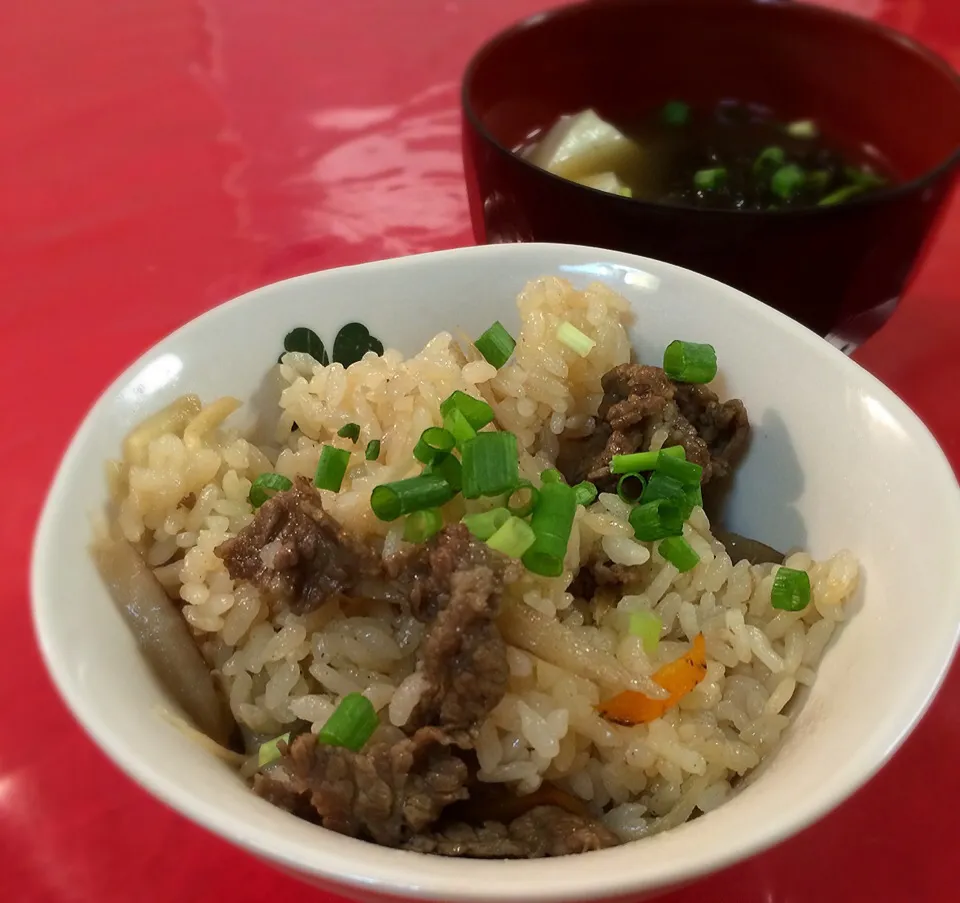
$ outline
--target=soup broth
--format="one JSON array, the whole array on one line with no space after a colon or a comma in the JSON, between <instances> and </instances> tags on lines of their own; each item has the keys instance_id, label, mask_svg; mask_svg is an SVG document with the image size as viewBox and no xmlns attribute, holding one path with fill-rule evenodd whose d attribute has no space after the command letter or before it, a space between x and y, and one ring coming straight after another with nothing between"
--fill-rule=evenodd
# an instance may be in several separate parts
<instances>
[{"instance_id":1,"label":"soup broth","mask_svg":"<svg viewBox=\"0 0 960 903\"><path fill-rule=\"evenodd\" d=\"M764 106L726 99L711 108L698 109L674 100L632 122L606 123L590 111L567 117L517 150L541 167L586 185L648 201L712 209L763 210L835 205L870 194L897 180L890 166L878 153L867 147L840 150L841 145L814 120L784 121Z\"/></svg>"}]
</instances>

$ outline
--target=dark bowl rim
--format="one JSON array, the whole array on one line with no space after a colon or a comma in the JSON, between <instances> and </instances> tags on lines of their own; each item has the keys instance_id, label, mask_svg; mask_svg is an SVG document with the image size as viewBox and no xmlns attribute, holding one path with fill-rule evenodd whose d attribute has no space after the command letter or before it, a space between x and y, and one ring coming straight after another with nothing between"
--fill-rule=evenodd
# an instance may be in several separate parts
<instances>
[{"instance_id":1,"label":"dark bowl rim","mask_svg":"<svg viewBox=\"0 0 960 903\"><path fill-rule=\"evenodd\" d=\"M649 211L685 213L714 217L794 218L836 215L838 211L868 208L912 194L936 181L960 163L960 145L943 161L910 181L902 182L860 198L854 198L844 204L824 207L815 206L770 210L750 210L702 208L684 204L671 204L622 196L580 184L534 165L500 142L481 121L469 99L470 90L483 57L499 45L550 20L577 15L596 7L653 4L663 5L668 0L579 0L526 16L505 27L483 42L472 55L463 71L460 94L462 112L475 132L498 152L540 177L576 191L588 192L611 203ZM834 20L839 28L852 28L867 32L878 38L900 45L946 76L960 95L960 74L939 54L915 39L896 29L861 16L802 0L727 0L757 6L768 6L791 10L787 15L813 15ZM700 0L706 5L711 0Z\"/></svg>"}]
</instances>

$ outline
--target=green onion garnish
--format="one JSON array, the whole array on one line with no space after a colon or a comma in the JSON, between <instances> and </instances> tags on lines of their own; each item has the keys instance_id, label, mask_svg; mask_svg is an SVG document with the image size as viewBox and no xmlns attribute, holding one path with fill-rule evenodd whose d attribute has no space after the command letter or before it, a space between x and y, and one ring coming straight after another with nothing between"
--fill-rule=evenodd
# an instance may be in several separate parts
<instances>
[{"instance_id":1,"label":"green onion garnish","mask_svg":"<svg viewBox=\"0 0 960 903\"><path fill-rule=\"evenodd\" d=\"M886 179L865 166L861 167L845 166L844 171L845 177L854 184L867 188L871 188L880 187L886 184Z\"/></svg>"},{"instance_id":2,"label":"green onion garnish","mask_svg":"<svg viewBox=\"0 0 960 903\"><path fill-rule=\"evenodd\" d=\"M447 430L437 427L430 427L422 433L413 451L414 457L425 464L431 464L436 460L449 454L453 449L456 443L454 435Z\"/></svg>"},{"instance_id":3,"label":"green onion garnish","mask_svg":"<svg viewBox=\"0 0 960 903\"><path fill-rule=\"evenodd\" d=\"M348 423L338 430L337 435L342 438L350 439L354 444L358 441L360 434L360 426L355 423Z\"/></svg>"},{"instance_id":4,"label":"green onion garnish","mask_svg":"<svg viewBox=\"0 0 960 903\"><path fill-rule=\"evenodd\" d=\"M596 344L596 341L588 336L568 321L564 321L556 330L556 337L563 344L572 350L581 357L587 357Z\"/></svg>"},{"instance_id":5,"label":"green onion garnish","mask_svg":"<svg viewBox=\"0 0 960 903\"><path fill-rule=\"evenodd\" d=\"M318 488L338 492L342 486L342 482L348 466L350 454L347 450L328 445L324 445L322 449L315 474L314 483Z\"/></svg>"},{"instance_id":6,"label":"green onion garnish","mask_svg":"<svg viewBox=\"0 0 960 903\"><path fill-rule=\"evenodd\" d=\"M474 343L476 348L488 363L499 369L508 361L516 346L516 342L499 321L495 321L493 325L484 332Z\"/></svg>"},{"instance_id":7,"label":"green onion garnish","mask_svg":"<svg viewBox=\"0 0 960 903\"><path fill-rule=\"evenodd\" d=\"M797 138L810 139L817 137L818 131L816 124L813 120L798 120L787 124L786 129L787 133L793 137Z\"/></svg>"},{"instance_id":8,"label":"green onion garnish","mask_svg":"<svg viewBox=\"0 0 960 903\"><path fill-rule=\"evenodd\" d=\"M523 562L528 570L541 576L555 577L561 574L577 506L575 490L564 483L557 482L547 484L541 487L540 495L532 515L530 524L536 536L535 542L523 557Z\"/></svg>"},{"instance_id":9,"label":"green onion garnish","mask_svg":"<svg viewBox=\"0 0 960 903\"><path fill-rule=\"evenodd\" d=\"M268 741L262 743L258 750L258 767L261 768L280 758L282 754L278 747L278 745L281 741L288 745L290 740L290 733L288 732Z\"/></svg>"},{"instance_id":10,"label":"green onion garnish","mask_svg":"<svg viewBox=\"0 0 960 903\"><path fill-rule=\"evenodd\" d=\"M782 566L778 569L773 581L771 592L771 606L777 609L788 611L800 611L806 608L811 599L811 588L809 576L805 571Z\"/></svg>"},{"instance_id":11,"label":"green onion garnish","mask_svg":"<svg viewBox=\"0 0 960 903\"><path fill-rule=\"evenodd\" d=\"M444 479L455 493L460 491L462 487L462 468L460 460L454 455L450 454L435 461L431 464L424 468L424 473L430 473L438 475Z\"/></svg>"},{"instance_id":12,"label":"green onion garnish","mask_svg":"<svg viewBox=\"0 0 960 903\"><path fill-rule=\"evenodd\" d=\"M471 425L461 410L453 408L443 417L443 421L445 430L454 436L455 442L458 448L461 448L467 443L477 436L477 431Z\"/></svg>"},{"instance_id":13,"label":"green onion garnish","mask_svg":"<svg viewBox=\"0 0 960 903\"><path fill-rule=\"evenodd\" d=\"M657 473L673 478L686 488L691 488L700 485L702 479L703 469L700 465L672 455L663 455L658 461L656 469Z\"/></svg>"},{"instance_id":14,"label":"green onion garnish","mask_svg":"<svg viewBox=\"0 0 960 903\"><path fill-rule=\"evenodd\" d=\"M704 191L715 191L722 187L726 182L727 170L722 167L711 168L699 170L694 173L694 184L697 189Z\"/></svg>"},{"instance_id":15,"label":"green onion garnish","mask_svg":"<svg viewBox=\"0 0 960 903\"><path fill-rule=\"evenodd\" d=\"M379 724L379 719L371 702L360 693L350 693L344 697L318 734L318 742L333 746L343 747L358 753L371 737Z\"/></svg>"},{"instance_id":16,"label":"green onion garnish","mask_svg":"<svg viewBox=\"0 0 960 903\"><path fill-rule=\"evenodd\" d=\"M530 525L519 517L511 516L486 542L488 546L512 558L521 558L535 542L536 536Z\"/></svg>"},{"instance_id":17,"label":"green onion garnish","mask_svg":"<svg viewBox=\"0 0 960 903\"><path fill-rule=\"evenodd\" d=\"M654 501L640 504L632 509L629 516L629 521L636 538L641 541L650 542L682 534L684 520L681 508L676 502L668 499L658 499Z\"/></svg>"},{"instance_id":18,"label":"green onion garnish","mask_svg":"<svg viewBox=\"0 0 960 903\"><path fill-rule=\"evenodd\" d=\"M423 474L395 482L382 484L374 488L371 494L370 504L375 515L382 521L392 521L403 515L429 508L440 507L451 499L455 493L447 481L437 474Z\"/></svg>"},{"instance_id":19,"label":"green onion garnish","mask_svg":"<svg viewBox=\"0 0 960 903\"><path fill-rule=\"evenodd\" d=\"M530 514L535 506L539 493L532 483L526 480L521 480L507 501L507 508L513 516L523 518ZM514 498L518 499L515 503Z\"/></svg>"},{"instance_id":20,"label":"green onion garnish","mask_svg":"<svg viewBox=\"0 0 960 903\"><path fill-rule=\"evenodd\" d=\"M457 390L440 404L440 415L446 418L451 411L459 410L472 428L478 431L494 420L494 413L491 407L484 401L461 391Z\"/></svg>"},{"instance_id":21,"label":"green onion garnish","mask_svg":"<svg viewBox=\"0 0 960 903\"><path fill-rule=\"evenodd\" d=\"M682 536L674 536L661 540L659 550L662 557L677 568L680 573L688 572L701 560L698 554Z\"/></svg>"},{"instance_id":22,"label":"green onion garnish","mask_svg":"<svg viewBox=\"0 0 960 903\"><path fill-rule=\"evenodd\" d=\"M661 111L661 117L662 121L670 125L684 125L688 121L690 113L690 109L689 105L681 101L670 101L664 105Z\"/></svg>"},{"instance_id":23,"label":"green onion garnish","mask_svg":"<svg viewBox=\"0 0 960 903\"><path fill-rule=\"evenodd\" d=\"M465 498L471 499L483 496L497 496L514 491L519 481L518 453L516 436L508 432L482 432L462 447L462 491Z\"/></svg>"},{"instance_id":24,"label":"green onion garnish","mask_svg":"<svg viewBox=\"0 0 960 903\"><path fill-rule=\"evenodd\" d=\"M678 507L684 520L689 516L691 510L687 488L677 480L658 471L654 471L651 475L647 484L640 498L641 503L645 504L660 499L666 499Z\"/></svg>"},{"instance_id":25,"label":"green onion garnish","mask_svg":"<svg viewBox=\"0 0 960 903\"><path fill-rule=\"evenodd\" d=\"M780 168L785 162L785 154L782 148L775 146L769 146L760 152L753 165L753 172L758 175L765 171Z\"/></svg>"},{"instance_id":26,"label":"green onion garnish","mask_svg":"<svg viewBox=\"0 0 960 903\"><path fill-rule=\"evenodd\" d=\"M659 463L662 455L666 457L685 458L685 450L683 446L672 446L658 450L611 456L610 472L614 474L620 474L644 472L658 469Z\"/></svg>"},{"instance_id":27,"label":"green onion garnish","mask_svg":"<svg viewBox=\"0 0 960 903\"><path fill-rule=\"evenodd\" d=\"M597 487L591 482L584 480L574 486L576 505L588 506L594 502L598 495Z\"/></svg>"},{"instance_id":28,"label":"green onion garnish","mask_svg":"<svg viewBox=\"0 0 960 903\"><path fill-rule=\"evenodd\" d=\"M679 382L701 384L711 382L717 375L717 361L715 349L712 345L675 340L668 345L664 352L663 368L668 377Z\"/></svg>"},{"instance_id":29,"label":"green onion garnish","mask_svg":"<svg viewBox=\"0 0 960 903\"><path fill-rule=\"evenodd\" d=\"M629 633L640 638L645 652L648 656L655 654L659 644L662 630L662 618L650 611L640 611L630 613L629 626Z\"/></svg>"},{"instance_id":30,"label":"green onion garnish","mask_svg":"<svg viewBox=\"0 0 960 903\"><path fill-rule=\"evenodd\" d=\"M415 543L420 543L424 542L442 529L443 525L443 518L439 508L430 508L412 512L407 516L404 525L403 539L408 542Z\"/></svg>"},{"instance_id":31,"label":"green onion garnish","mask_svg":"<svg viewBox=\"0 0 960 903\"><path fill-rule=\"evenodd\" d=\"M551 468L542 471L540 475L541 483L544 484L551 482L564 482L564 478L562 474L558 469Z\"/></svg>"},{"instance_id":32,"label":"green onion garnish","mask_svg":"<svg viewBox=\"0 0 960 903\"><path fill-rule=\"evenodd\" d=\"M381 448L381 440L371 440L367 445L365 451L365 459L368 461L375 461L379 456Z\"/></svg>"},{"instance_id":33,"label":"green onion garnish","mask_svg":"<svg viewBox=\"0 0 960 903\"><path fill-rule=\"evenodd\" d=\"M488 511L466 515L461 521L474 536L481 541L486 541L492 536L510 519L511 515L507 509L500 507Z\"/></svg>"},{"instance_id":34,"label":"green onion garnish","mask_svg":"<svg viewBox=\"0 0 960 903\"><path fill-rule=\"evenodd\" d=\"M268 472L260 475L253 481L248 496L250 504L255 508L259 508L273 493L290 489L293 485L291 480L277 473Z\"/></svg>"},{"instance_id":35,"label":"green onion garnish","mask_svg":"<svg viewBox=\"0 0 960 903\"><path fill-rule=\"evenodd\" d=\"M821 198L818 202L818 206L832 206L843 202L862 193L866 190L866 186L860 185L848 185L840 188Z\"/></svg>"},{"instance_id":36,"label":"green onion garnish","mask_svg":"<svg viewBox=\"0 0 960 903\"><path fill-rule=\"evenodd\" d=\"M687 489L686 495L687 499L687 509L691 512L696 507L703 508L703 501L701 485L699 484Z\"/></svg>"},{"instance_id":37,"label":"green onion garnish","mask_svg":"<svg viewBox=\"0 0 960 903\"><path fill-rule=\"evenodd\" d=\"M641 495L646 485L646 480L640 473L626 473L621 476L617 485L617 495L621 500L630 504L637 502Z\"/></svg>"},{"instance_id":38,"label":"green onion garnish","mask_svg":"<svg viewBox=\"0 0 960 903\"><path fill-rule=\"evenodd\" d=\"M817 191L821 191L826 187L830 180L830 172L826 170L815 170L808 173L806 179L806 186L810 189Z\"/></svg>"},{"instance_id":39,"label":"green onion garnish","mask_svg":"<svg viewBox=\"0 0 960 903\"><path fill-rule=\"evenodd\" d=\"M798 166L794 164L788 164L779 168L773 175L771 181L771 189L775 194L784 199L789 199L793 197L803 188L805 181L804 171Z\"/></svg>"}]
</instances>

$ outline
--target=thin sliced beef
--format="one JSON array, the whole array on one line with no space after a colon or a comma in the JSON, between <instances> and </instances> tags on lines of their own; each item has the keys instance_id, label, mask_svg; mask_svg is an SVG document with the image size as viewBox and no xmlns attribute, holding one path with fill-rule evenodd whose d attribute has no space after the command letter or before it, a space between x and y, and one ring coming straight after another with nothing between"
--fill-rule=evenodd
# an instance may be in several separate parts
<instances>
[{"instance_id":1,"label":"thin sliced beef","mask_svg":"<svg viewBox=\"0 0 960 903\"><path fill-rule=\"evenodd\" d=\"M364 838L386 846L399 846L431 826L447 805L466 798L469 769L464 759L455 754L446 736L440 731L424 729L407 738L392 729L382 728L361 752L320 744L311 733L302 734L293 741L283 760L284 780L261 776L254 787L261 796L296 813L307 802L315 814L315 820L327 828L349 836Z\"/></svg>"},{"instance_id":2,"label":"thin sliced beef","mask_svg":"<svg viewBox=\"0 0 960 903\"><path fill-rule=\"evenodd\" d=\"M332 596L347 594L365 577L379 573L379 565L375 555L365 546L348 536L334 519L324 512L319 494L308 480L300 478L291 489L278 493L262 505L252 523L215 549L233 579L247 580L273 598L285 601L294 613L302 614L316 609Z\"/></svg>"},{"instance_id":3,"label":"thin sliced beef","mask_svg":"<svg viewBox=\"0 0 960 903\"><path fill-rule=\"evenodd\" d=\"M537 858L575 854L611 847L619 843L618 838L597 820L585 815L572 813L558 806L539 806L505 824L493 821L487 822L478 827L462 823L451 824L436 832L414 836L406 845L408 849L448 856L480 858Z\"/></svg>"},{"instance_id":4,"label":"thin sliced beef","mask_svg":"<svg viewBox=\"0 0 960 903\"><path fill-rule=\"evenodd\" d=\"M654 434L663 427L669 430L665 445L683 445L688 460L703 466L703 482L725 476L744 447L749 434L749 423L743 403L736 399L721 403L715 393L706 386L681 384L671 381L661 368L624 363L610 371L602 379L604 396L598 411L598 422L593 434L584 438L562 439L558 465L568 482L575 483L587 478L603 490L614 490L617 478L608 471L610 461L615 454L628 454L649 449Z\"/></svg>"},{"instance_id":5,"label":"thin sliced beef","mask_svg":"<svg viewBox=\"0 0 960 903\"><path fill-rule=\"evenodd\" d=\"M409 726L437 725L446 730L475 730L504 696L509 675L505 644L495 623L499 613L506 566L503 558L475 540L464 526L458 525L446 529L407 561L400 581L410 583L410 607L417 617L429 625L420 647L419 668L427 686L411 716Z\"/></svg>"}]
</instances>

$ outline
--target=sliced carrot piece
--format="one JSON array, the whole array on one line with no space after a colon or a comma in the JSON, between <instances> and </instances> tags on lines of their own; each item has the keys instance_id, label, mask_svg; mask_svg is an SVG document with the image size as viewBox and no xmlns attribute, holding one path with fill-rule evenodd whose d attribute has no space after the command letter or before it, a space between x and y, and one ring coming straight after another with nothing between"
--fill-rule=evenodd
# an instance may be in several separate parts
<instances>
[{"instance_id":1,"label":"sliced carrot piece","mask_svg":"<svg viewBox=\"0 0 960 903\"><path fill-rule=\"evenodd\" d=\"M669 697L654 700L638 691L624 691L597 706L597 710L607 719L628 726L650 722L660 717L677 704L703 680L707 671L705 641L702 634L697 634L689 651L679 658L660 667L652 676L652 680L669 692Z\"/></svg>"}]
</instances>

